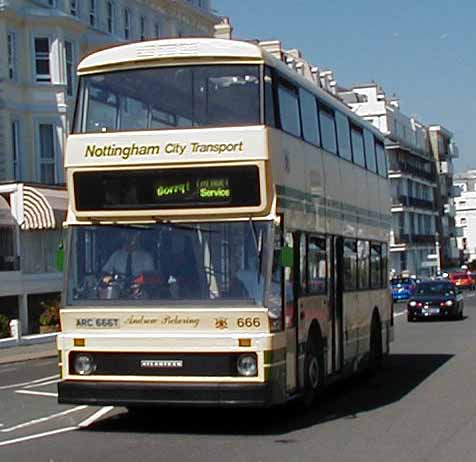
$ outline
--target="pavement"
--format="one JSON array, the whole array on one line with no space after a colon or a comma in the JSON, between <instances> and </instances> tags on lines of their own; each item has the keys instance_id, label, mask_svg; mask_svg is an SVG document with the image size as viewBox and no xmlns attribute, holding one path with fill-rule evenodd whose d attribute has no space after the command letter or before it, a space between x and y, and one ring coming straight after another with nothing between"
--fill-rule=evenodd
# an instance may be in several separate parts
<instances>
[{"instance_id":1,"label":"pavement","mask_svg":"<svg viewBox=\"0 0 476 462\"><path fill-rule=\"evenodd\" d=\"M48 341L30 344L22 344L14 346L9 346L0 348L0 364L28 361L52 357L56 357L57 353L55 337L51 337Z\"/></svg>"}]
</instances>

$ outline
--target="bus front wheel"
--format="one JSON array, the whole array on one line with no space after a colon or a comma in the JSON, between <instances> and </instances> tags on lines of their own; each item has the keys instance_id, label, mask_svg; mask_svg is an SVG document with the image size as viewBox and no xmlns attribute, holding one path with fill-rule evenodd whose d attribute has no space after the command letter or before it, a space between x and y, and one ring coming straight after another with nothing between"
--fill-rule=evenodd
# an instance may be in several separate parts
<instances>
[{"instance_id":1,"label":"bus front wheel","mask_svg":"<svg viewBox=\"0 0 476 462\"><path fill-rule=\"evenodd\" d=\"M305 406L308 407L312 405L315 401L319 392L323 388L324 370L324 360L322 344L319 337L318 339L315 334L308 339L304 364L304 390L303 401Z\"/></svg>"}]
</instances>

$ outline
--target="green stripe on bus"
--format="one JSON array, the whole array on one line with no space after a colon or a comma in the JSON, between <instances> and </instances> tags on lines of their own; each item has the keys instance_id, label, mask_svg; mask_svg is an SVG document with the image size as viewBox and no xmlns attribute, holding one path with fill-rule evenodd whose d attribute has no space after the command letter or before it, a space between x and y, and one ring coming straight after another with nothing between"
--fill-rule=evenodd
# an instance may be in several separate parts
<instances>
[{"instance_id":1,"label":"green stripe on bus","mask_svg":"<svg viewBox=\"0 0 476 462\"><path fill-rule=\"evenodd\" d=\"M286 348L281 348L283 349L264 351L264 362L265 366L280 362L286 360Z\"/></svg>"}]
</instances>

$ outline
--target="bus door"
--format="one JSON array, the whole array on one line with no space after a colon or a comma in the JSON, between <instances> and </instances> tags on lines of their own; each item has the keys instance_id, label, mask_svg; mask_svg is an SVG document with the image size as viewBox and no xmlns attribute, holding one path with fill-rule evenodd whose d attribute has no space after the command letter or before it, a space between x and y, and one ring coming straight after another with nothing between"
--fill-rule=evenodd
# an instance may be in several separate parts
<instances>
[{"instance_id":1,"label":"bus door","mask_svg":"<svg viewBox=\"0 0 476 462\"><path fill-rule=\"evenodd\" d=\"M344 340L343 323L343 289L344 267L344 248L343 243L344 241L342 237L332 237L330 240L330 246L331 250L330 255L330 300L329 307L330 313L332 341L330 345L332 349L332 373L336 373L342 370L343 364L343 344Z\"/></svg>"},{"instance_id":2,"label":"bus door","mask_svg":"<svg viewBox=\"0 0 476 462\"><path fill-rule=\"evenodd\" d=\"M298 362L298 314L297 279L298 272L296 269L298 247L295 243L295 235L292 233L285 233L284 238L283 249L281 257L281 262L283 269L283 294L284 316L286 335L286 358L287 392L291 393L296 390L297 386Z\"/></svg>"}]
</instances>

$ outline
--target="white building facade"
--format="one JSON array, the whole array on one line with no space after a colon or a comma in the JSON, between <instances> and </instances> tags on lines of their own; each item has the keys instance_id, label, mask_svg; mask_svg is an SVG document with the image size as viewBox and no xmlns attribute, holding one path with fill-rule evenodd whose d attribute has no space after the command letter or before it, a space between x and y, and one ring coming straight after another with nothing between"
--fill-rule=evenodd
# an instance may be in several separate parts
<instances>
[{"instance_id":1,"label":"white building facade","mask_svg":"<svg viewBox=\"0 0 476 462\"><path fill-rule=\"evenodd\" d=\"M392 227L390 245L390 266L395 274L428 275L436 273L438 265L435 255L438 250L438 242L436 238L438 227L438 209L436 200L437 190L437 172L431 148L427 127L413 118L401 113L399 100L394 97L388 97L379 85L373 83L368 85L357 86L349 90L340 91L339 95L356 113L372 123L387 137L386 147L389 175L392 191Z\"/></svg>"},{"instance_id":2,"label":"white building facade","mask_svg":"<svg viewBox=\"0 0 476 462\"><path fill-rule=\"evenodd\" d=\"M215 25L220 19L212 14L210 0L0 0L0 240L0 314L6 314L9 318L20 317L24 334L34 332L37 324L32 312L40 310L41 294L50 299L62 289L62 274L52 262L62 242L62 223L66 208L66 192L64 186L63 154L67 135L71 128L77 82L74 69L82 58L95 50L126 42L180 36L213 36Z\"/></svg>"},{"instance_id":3,"label":"white building facade","mask_svg":"<svg viewBox=\"0 0 476 462\"><path fill-rule=\"evenodd\" d=\"M476 261L476 170L471 170L454 176L454 186L460 190L460 196L455 200L456 212L456 227L462 231L458 235L458 248L460 252L461 263L467 263Z\"/></svg>"}]
</instances>

